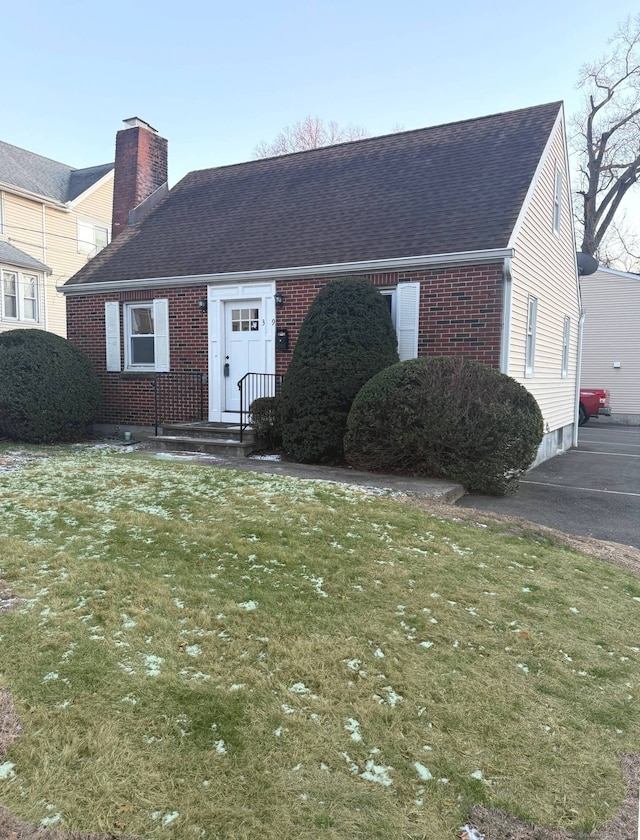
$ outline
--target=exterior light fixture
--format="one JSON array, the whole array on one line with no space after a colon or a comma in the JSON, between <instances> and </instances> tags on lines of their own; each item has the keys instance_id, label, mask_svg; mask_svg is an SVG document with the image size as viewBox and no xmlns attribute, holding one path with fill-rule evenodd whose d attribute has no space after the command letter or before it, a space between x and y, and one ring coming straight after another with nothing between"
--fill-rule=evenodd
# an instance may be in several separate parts
<instances>
[{"instance_id":1,"label":"exterior light fixture","mask_svg":"<svg viewBox=\"0 0 640 840\"><path fill-rule=\"evenodd\" d=\"M279 292L276 292L274 296L275 305L278 309L284 305L285 299L282 293L278 291Z\"/></svg>"},{"instance_id":2,"label":"exterior light fixture","mask_svg":"<svg viewBox=\"0 0 640 840\"><path fill-rule=\"evenodd\" d=\"M208 302L206 298L200 298L197 302L198 307L200 312L202 313L206 313L208 309Z\"/></svg>"}]
</instances>

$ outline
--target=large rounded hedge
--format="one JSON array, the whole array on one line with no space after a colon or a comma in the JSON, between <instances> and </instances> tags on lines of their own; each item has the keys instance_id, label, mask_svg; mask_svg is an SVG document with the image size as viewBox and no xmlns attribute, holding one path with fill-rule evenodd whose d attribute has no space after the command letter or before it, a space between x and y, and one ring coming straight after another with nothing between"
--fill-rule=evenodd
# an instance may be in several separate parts
<instances>
[{"instance_id":1,"label":"large rounded hedge","mask_svg":"<svg viewBox=\"0 0 640 840\"><path fill-rule=\"evenodd\" d=\"M290 364L282 386L281 411L284 448L295 460L310 463L339 463L344 459L343 442L347 418L353 399L364 383L380 370L398 361L397 340L387 303L371 283L363 279L346 278L334 281L323 287L311 305L301 327Z\"/></svg>"},{"instance_id":2,"label":"large rounded hedge","mask_svg":"<svg viewBox=\"0 0 640 840\"><path fill-rule=\"evenodd\" d=\"M100 407L101 397L99 381L86 356L66 340L55 334L33 329L21 329L0 333L0 433L13 439L36 443L77 440L86 434Z\"/></svg>"},{"instance_id":3,"label":"large rounded hedge","mask_svg":"<svg viewBox=\"0 0 640 840\"><path fill-rule=\"evenodd\" d=\"M543 435L543 419L535 398L515 380L483 364L456 357L429 357L402 362L379 373L362 388L353 403L344 442L346 460L353 466L362 469L449 478L462 483L467 489L494 495L504 495L515 490L520 477L534 460Z\"/></svg>"}]
</instances>

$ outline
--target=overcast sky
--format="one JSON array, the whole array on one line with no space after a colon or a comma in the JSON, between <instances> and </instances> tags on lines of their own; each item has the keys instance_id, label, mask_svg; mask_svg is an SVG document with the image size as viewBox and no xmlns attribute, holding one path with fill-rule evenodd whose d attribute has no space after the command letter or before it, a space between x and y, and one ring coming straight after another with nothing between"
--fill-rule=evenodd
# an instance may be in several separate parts
<instances>
[{"instance_id":1,"label":"overcast sky","mask_svg":"<svg viewBox=\"0 0 640 840\"><path fill-rule=\"evenodd\" d=\"M4 77L0 139L79 168L113 160L115 134L125 118L139 115L168 139L171 186L189 170L248 160L261 139L269 141L284 127L308 115L364 126L371 135L438 124L563 99L569 115L581 102L574 85L582 62L599 57L619 22L638 7L627 0L555 0L436 3L425 0L337 0L246 2L183 0L169 4L147 0L111 0L100 7L75 0L26 0L4 5L2 16Z\"/></svg>"}]
</instances>

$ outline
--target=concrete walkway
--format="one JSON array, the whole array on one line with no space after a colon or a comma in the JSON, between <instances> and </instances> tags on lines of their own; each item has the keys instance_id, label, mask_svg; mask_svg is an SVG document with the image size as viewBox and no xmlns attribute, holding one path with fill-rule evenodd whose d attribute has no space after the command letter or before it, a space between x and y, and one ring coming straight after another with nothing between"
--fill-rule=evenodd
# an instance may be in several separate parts
<instances>
[{"instance_id":1,"label":"concrete walkway","mask_svg":"<svg viewBox=\"0 0 640 840\"><path fill-rule=\"evenodd\" d=\"M297 478L328 481L413 495L427 496L435 501L453 503L465 493L463 486L454 482L440 479L421 478L357 471L350 468L300 464L287 461L276 460L277 456L256 456L245 458L227 458L183 452L160 452L151 454L153 458L184 460L216 467L248 471L264 474L287 476Z\"/></svg>"}]
</instances>

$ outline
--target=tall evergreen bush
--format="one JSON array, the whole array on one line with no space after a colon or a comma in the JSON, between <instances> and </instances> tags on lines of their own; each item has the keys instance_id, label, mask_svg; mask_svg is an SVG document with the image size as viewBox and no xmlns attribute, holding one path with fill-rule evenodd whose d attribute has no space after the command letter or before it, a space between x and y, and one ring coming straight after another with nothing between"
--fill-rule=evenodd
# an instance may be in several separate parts
<instances>
[{"instance_id":1,"label":"tall evergreen bush","mask_svg":"<svg viewBox=\"0 0 640 840\"><path fill-rule=\"evenodd\" d=\"M495 495L504 495L515 490L519 479L535 458L543 435L543 419L535 398L515 380L483 364L456 357L431 357L405 361L384 370L366 383L352 404L344 446L348 463L362 469L449 478L461 483L468 489Z\"/></svg>"},{"instance_id":2,"label":"tall evergreen bush","mask_svg":"<svg viewBox=\"0 0 640 840\"><path fill-rule=\"evenodd\" d=\"M99 410L101 397L99 381L86 356L66 340L54 334L34 329L17 329L0 334L0 433L10 438L33 443L77 440L87 433Z\"/></svg>"},{"instance_id":3,"label":"tall evergreen bush","mask_svg":"<svg viewBox=\"0 0 640 840\"><path fill-rule=\"evenodd\" d=\"M353 399L365 382L382 369L398 361L397 340L387 303L371 283L363 279L345 278L327 284L315 298L303 322L283 384L281 398L283 441L284 448L295 460L310 463L340 463L343 459L343 442L347 418Z\"/></svg>"}]
</instances>

